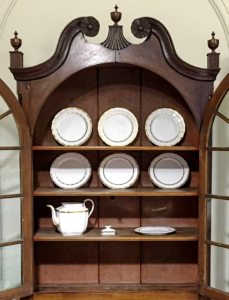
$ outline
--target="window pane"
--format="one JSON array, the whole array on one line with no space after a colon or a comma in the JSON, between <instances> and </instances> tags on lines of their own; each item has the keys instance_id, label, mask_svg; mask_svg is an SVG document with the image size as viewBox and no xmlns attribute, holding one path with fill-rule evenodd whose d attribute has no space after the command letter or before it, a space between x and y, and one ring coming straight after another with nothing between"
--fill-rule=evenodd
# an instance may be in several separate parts
<instances>
[{"instance_id":1,"label":"window pane","mask_svg":"<svg viewBox=\"0 0 229 300\"><path fill-rule=\"evenodd\" d=\"M0 94L0 115L1 115L7 111L9 110L9 108L5 101Z\"/></svg>"},{"instance_id":2,"label":"window pane","mask_svg":"<svg viewBox=\"0 0 229 300\"><path fill-rule=\"evenodd\" d=\"M0 145L1 147L8 146L20 146L20 139L18 129L14 118L12 114L7 115L7 116L0 120Z\"/></svg>"},{"instance_id":3,"label":"window pane","mask_svg":"<svg viewBox=\"0 0 229 300\"><path fill-rule=\"evenodd\" d=\"M213 121L211 131L212 137L212 141L211 143L209 139L209 146L216 147L229 147L229 124L216 115Z\"/></svg>"},{"instance_id":4,"label":"window pane","mask_svg":"<svg viewBox=\"0 0 229 300\"><path fill-rule=\"evenodd\" d=\"M208 217L209 225L211 225L211 232L209 232L207 239L208 239L214 242L225 244L229 245L229 201L225 200L213 199L208 199L208 205L210 205L212 210L207 210L212 213L208 213Z\"/></svg>"},{"instance_id":5,"label":"window pane","mask_svg":"<svg viewBox=\"0 0 229 300\"><path fill-rule=\"evenodd\" d=\"M16 194L21 193L21 186L20 165L20 151L18 150L3 150L1 151L0 152L0 195Z\"/></svg>"},{"instance_id":6,"label":"window pane","mask_svg":"<svg viewBox=\"0 0 229 300\"><path fill-rule=\"evenodd\" d=\"M9 198L7 199L1 199L0 202L0 242L2 243L6 242L17 241L21 239L21 198Z\"/></svg>"},{"instance_id":7,"label":"window pane","mask_svg":"<svg viewBox=\"0 0 229 300\"><path fill-rule=\"evenodd\" d=\"M0 291L6 290L12 288L20 287L22 284L22 262L21 264L22 256L22 245L18 245L8 246L0 248Z\"/></svg>"},{"instance_id":8,"label":"window pane","mask_svg":"<svg viewBox=\"0 0 229 300\"><path fill-rule=\"evenodd\" d=\"M212 170L212 178L211 183L209 182L211 186L212 194L225 196L229 196L229 152L227 151L212 151L212 162L210 173Z\"/></svg>"},{"instance_id":9,"label":"window pane","mask_svg":"<svg viewBox=\"0 0 229 300\"><path fill-rule=\"evenodd\" d=\"M228 91L225 96L220 105L218 108L218 110L221 114L225 115L229 120L229 91Z\"/></svg>"},{"instance_id":10,"label":"window pane","mask_svg":"<svg viewBox=\"0 0 229 300\"><path fill-rule=\"evenodd\" d=\"M229 251L228 249L215 246L209 246L208 248L210 251L211 268L210 273L210 285L213 289L214 288L218 289L224 292L229 292Z\"/></svg>"}]
</instances>

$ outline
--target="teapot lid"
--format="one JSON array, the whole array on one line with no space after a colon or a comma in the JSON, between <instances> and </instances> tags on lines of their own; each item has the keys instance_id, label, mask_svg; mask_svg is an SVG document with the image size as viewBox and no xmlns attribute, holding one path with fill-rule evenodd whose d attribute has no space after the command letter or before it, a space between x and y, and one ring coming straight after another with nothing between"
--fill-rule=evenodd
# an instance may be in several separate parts
<instances>
[{"instance_id":1,"label":"teapot lid","mask_svg":"<svg viewBox=\"0 0 229 300\"><path fill-rule=\"evenodd\" d=\"M61 206L55 209L59 212L68 213L70 213L85 212L89 210L86 208L84 203L74 202L64 202L63 201L62 206Z\"/></svg>"}]
</instances>

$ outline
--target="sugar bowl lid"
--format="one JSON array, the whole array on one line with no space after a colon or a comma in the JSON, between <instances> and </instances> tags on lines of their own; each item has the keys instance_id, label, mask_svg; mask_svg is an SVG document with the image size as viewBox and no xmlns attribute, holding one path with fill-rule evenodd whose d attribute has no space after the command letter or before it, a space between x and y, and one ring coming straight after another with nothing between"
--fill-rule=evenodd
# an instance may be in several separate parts
<instances>
[{"instance_id":1,"label":"sugar bowl lid","mask_svg":"<svg viewBox=\"0 0 229 300\"><path fill-rule=\"evenodd\" d=\"M66 213L86 212L88 211L88 210L84 203L74 202L64 202L63 201L62 206L61 206L55 209L59 212Z\"/></svg>"},{"instance_id":2,"label":"sugar bowl lid","mask_svg":"<svg viewBox=\"0 0 229 300\"><path fill-rule=\"evenodd\" d=\"M102 229L101 232L102 235L114 235L116 232L116 230L112 228L111 229L111 225L107 226L105 226L105 229Z\"/></svg>"}]
</instances>

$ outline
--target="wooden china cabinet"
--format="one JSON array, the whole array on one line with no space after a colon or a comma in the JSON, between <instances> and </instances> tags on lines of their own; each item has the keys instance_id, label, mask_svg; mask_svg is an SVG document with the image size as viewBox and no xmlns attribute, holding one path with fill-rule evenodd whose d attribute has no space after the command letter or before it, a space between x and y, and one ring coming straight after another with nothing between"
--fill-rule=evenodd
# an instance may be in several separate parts
<instances>
[{"instance_id":1,"label":"wooden china cabinet","mask_svg":"<svg viewBox=\"0 0 229 300\"><path fill-rule=\"evenodd\" d=\"M16 51L11 52L11 71L17 83L19 103L7 86L0 80L0 93L9 107L8 114L12 113L17 123L21 141L20 147L1 147L1 151L16 148L21 151L21 168L22 190L19 195L0 195L1 199L17 197L22 197L22 236L20 240L1 243L0 247L9 247L16 244L22 246L22 281L21 286L0 292L0 299L9 299L23 297L36 300L63 299L183 299L229 299L228 294L211 287L209 274L210 246L229 248L226 244L212 241L209 232L210 225L207 204L209 198L229 200L229 196L211 195L211 156L213 151L227 151L229 148L211 146L211 125L216 115L229 124L229 119L217 110L229 87L229 76L225 78L213 96L213 83L219 71L219 55L215 51L218 41L213 38L209 41L208 68L204 69L191 66L178 57L169 34L165 27L154 18L142 18L134 20L131 28L134 35L139 38L148 37L142 44L132 45L123 37L122 26L117 25L122 15L117 10L111 14L114 25L110 26L107 39L99 45L89 43L84 36L95 36L99 30L99 22L92 17L76 18L62 32L54 55L43 64L23 69L23 55L18 49L21 42L16 36L11 42ZM98 135L97 124L100 117L106 110L120 106L131 111L137 118L139 125L139 134L130 146L123 147L112 147L105 145ZM58 144L52 136L51 121L62 108L77 107L87 112L92 119L93 131L89 140L83 145L76 147L66 147ZM83 236L64 237L56 231L52 224L50 210L45 205L59 206L64 201L82 201L87 197L93 199L95 206L87 231ZM170 147L154 146L148 139L145 132L145 121L149 114L158 108L173 108L184 117L187 132L178 145ZM90 182L78 189L67 190L56 187L50 178L50 167L54 159L64 153L72 151L83 154L90 161L93 170ZM97 169L103 157L116 152L128 153L135 158L140 168L140 178L131 188L116 190L105 188L98 178ZM153 158L164 152L178 153L186 160L190 168L190 179L179 189L160 189L153 185L148 175L148 166ZM160 225L176 227L177 233L165 236L141 236L134 233L133 228L148 225ZM100 236L100 228L110 224L118 231L114 237Z\"/></svg>"}]
</instances>

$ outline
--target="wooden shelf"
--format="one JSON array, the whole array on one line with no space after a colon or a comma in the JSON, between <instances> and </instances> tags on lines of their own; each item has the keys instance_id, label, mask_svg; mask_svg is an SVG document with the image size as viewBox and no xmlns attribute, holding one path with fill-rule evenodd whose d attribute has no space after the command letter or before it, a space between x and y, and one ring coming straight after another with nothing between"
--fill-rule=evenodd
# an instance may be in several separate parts
<instances>
[{"instance_id":1,"label":"wooden shelf","mask_svg":"<svg viewBox=\"0 0 229 300\"><path fill-rule=\"evenodd\" d=\"M116 229L116 234L113 236L105 236L101 235L101 228L88 229L83 235L75 236L64 236L58 232L53 228L39 228L34 237L34 241L38 242L41 241L198 241L198 228L176 228L177 231L175 233L162 236L147 236L138 234L134 232L134 228L122 228Z\"/></svg>"},{"instance_id":2,"label":"wooden shelf","mask_svg":"<svg viewBox=\"0 0 229 300\"><path fill-rule=\"evenodd\" d=\"M40 188L42 187L34 189L33 196L198 196L199 192L198 187L191 187L175 189L171 189L149 188L139 188L119 189L97 188L86 188L72 189L50 188Z\"/></svg>"},{"instance_id":3,"label":"wooden shelf","mask_svg":"<svg viewBox=\"0 0 229 300\"><path fill-rule=\"evenodd\" d=\"M117 150L128 151L175 151L198 151L200 147L194 146L173 146L169 147L163 146L165 147L155 146L132 146L120 147L100 146L77 146L79 147L73 146L34 146L31 148L35 151L53 150L64 151L73 151L100 150L113 151Z\"/></svg>"},{"instance_id":4,"label":"wooden shelf","mask_svg":"<svg viewBox=\"0 0 229 300\"><path fill-rule=\"evenodd\" d=\"M108 299L122 299L122 294L127 295L129 294L129 298L125 297L123 299L141 299L139 294L144 294L144 299L161 299L165 300L177 299L181 300L181 293L185 299L189 300L198 299L198 293L197 284L138 284L133 284L60 284L56 285L52 284L46 285L38 285L35 294L35 299L43 299L43 294L55 294L54 299L59 299L57 295L60 295L60 299L64 299L64 295L58 293L68 293L68 295L72 295L72 299L81 299L77 297L85 295L82 299L87 299L87 294L90 294L90 299L94 299L92 295L95 295L96 299L105 298L100 294L111 294L113 297ZM113 296L114 294L119 296L114 298ZM97 293L101 296L96 296Z\"/></svg>"}]
</instances>

